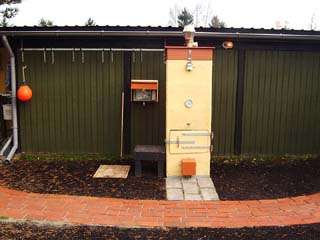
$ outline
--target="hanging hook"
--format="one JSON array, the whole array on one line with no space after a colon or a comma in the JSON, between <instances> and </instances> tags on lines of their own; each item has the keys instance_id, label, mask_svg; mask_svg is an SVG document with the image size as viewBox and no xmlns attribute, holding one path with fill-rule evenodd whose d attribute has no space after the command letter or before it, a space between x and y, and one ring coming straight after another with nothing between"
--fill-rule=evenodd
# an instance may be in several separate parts
<instances>
[{"instance_id":1,"label":"hanging hook","mask_svg":"<svg viewBox=\"0 0 320 240\"><path fill-rule=\"evenodd\" d=\"M24 62L24 50L22 48L21 55L21 60L23 64Z\"/></svg>"},{"instance_id":2,"label":"hanging hook","mask_svg":"<svg viewBox=\"0 0 320 240\"><path fill-rule=\"evenodd\" d=\"M104 49L103 47L101 54L101 59L103 65L104 62Z\"/></svg>"},{"instance_id":3,"label":"hanging hook","mask_svg":"<svg viewBox=\"0 0 320 240\"><path fill-rule=\"evenodd\" d=\"M113 52L111 48L110 49L110 55L111 61L113 64Z\"/></svg>"},{"instance_id":4,"label":"hanging hook","mask_svg":"<svg viewBox=\"0 0 320 240\"><path fill-rule=\"evenodd\" d=\"M26 65L22 67L22 82L25 83L26 82L25 73L25 69L28 67Z\"/></svg>"},{"instance_id":5,"label":"hanging hook","mask_svg":"<svg viewBox=\"0 0 320 240\"><path fill-rule=\"evenodd\" d=\"M73 47L72 54L72 62L75 62L75 49Z\"/></svg>"},{"instance_id":6,"label":"hanging hook","mask_svg":"<svg viewBox=\"0 0 320 240\"><path fill-rule=\"evenodd\" d=\"M46 49L44 47L43 54L43 60L45 64L46 62Z\"/></svg>"},{"instance_id":7,"label":"hanging hook","mask_svg":"<svg viewBox=\"0 0 320 240\"><path fill-rule=\"evenodd\" d=\"M82 60L82 64L84 64L85 58L84 60L85 55L84 57L84 52L81 48L81 54Z\"/></svg>"}]
</instances>

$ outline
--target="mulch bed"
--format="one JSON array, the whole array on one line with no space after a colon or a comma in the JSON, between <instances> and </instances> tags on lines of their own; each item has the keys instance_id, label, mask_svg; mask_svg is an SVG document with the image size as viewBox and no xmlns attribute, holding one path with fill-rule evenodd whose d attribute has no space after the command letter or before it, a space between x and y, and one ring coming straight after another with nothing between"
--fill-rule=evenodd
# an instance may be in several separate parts
<instances>
[{"instance_id":1,"label":"mulch bed","mask_svg":"<svg viewBox=\"0 0 320 240\"><path fill-rule=\"evenodd\" d=\"M242 163L237 165L223 164L213 164L211 171L211 176L213 176L215 186L221 200L240 200L269 199L290 197L315 193L320 192L320 159L308 159L308 160L274 161L254 164L250 163Z\"/></svg>"},{"instance_id":2,"label":"mulch bed","mask_svg":"<svg viewBox=\"0 0 320 240\"><path fill-rule=\"evenodd\" d=\"M9 165L0 164L0 184L15 189L29 192L80 195L101 196L131 199L165 199L165 181L156 177L157 171L156 166L146 162L143 167L143 177L137 179L134 175L134 166L132 166L129 175L127 179L93 179L92 177L100 164L109 164L105 161L84 160L78 161L69 161L65 160L57 161L27 160L18 160ZM270 162L255 164L250 163L232 164L213 163L211 173L220 199L225 200L266 199L289 197L315 193L320 191L320 159L309 160ZM125 161L116 161L117 164L128 164L132 165L133 162L129 160Z\"/></svg>"},{"instance_id":3,"label":"mulch bed","mask_svg":"<svg viewBox=\"0 0 320 240\"><path fill-rule=\"evenodd\" d=\"M155 228L151 229L140 229L142 228L127 229L111 227L87 226L62 226L58 227L50 226L39 226L27 223L0 223L0 233L1 239L57 239L61 240L66 239L136 239L184 239L191 240L195 239L200 240L211 240L215 239L232 240L289 240L316 240L320 239L320 224L305 225L301 225L286 227L272 227L252 228L230 229L187 228L181 228L159 229Z\"/></svg>"},{"instance_id":4,"label":"mulch bed","mask_svg":"<svg viewBox=\"0 0 320 240\"><path fill-rule=\"evenodd\" d=\"M9 165L0 164L0 184L18 190L39 193L49 193L60 194L79 195L98 196L132 199L165 199L165 184L164 179L160 179L156 177L156 168L152 165L143 165L143 177L134 177L134 166L132 166L127 179L114 179L106 178L100 179L92 177L98 168L100 164L111 164L105 161L86 160L74 161L63 160L59 161L23 160L18 160ZM116 162L116 164L126 164L131 165L133 161L123 161Z\"/></svg>"}]
</instances>

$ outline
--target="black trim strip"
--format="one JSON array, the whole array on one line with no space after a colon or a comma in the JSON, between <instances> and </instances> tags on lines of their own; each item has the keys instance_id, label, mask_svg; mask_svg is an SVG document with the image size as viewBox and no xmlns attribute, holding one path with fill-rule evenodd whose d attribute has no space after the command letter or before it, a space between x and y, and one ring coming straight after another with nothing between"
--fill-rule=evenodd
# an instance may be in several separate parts
<instances>
[{"instance_id":1,"label":"black trim strip","mask_svg":"<svg viewBox=\"0 0 320 240\"><path fill-rule=\"evenodd\" d=\"M124 52L123 59L123 69L124 77L123 82L124 100L124 104L123 133L123 148L124 154L130 154L131 150L131 96L131 64L132 58L131 60L132 53L130 52Z\"/></svg>"}]
</instances>

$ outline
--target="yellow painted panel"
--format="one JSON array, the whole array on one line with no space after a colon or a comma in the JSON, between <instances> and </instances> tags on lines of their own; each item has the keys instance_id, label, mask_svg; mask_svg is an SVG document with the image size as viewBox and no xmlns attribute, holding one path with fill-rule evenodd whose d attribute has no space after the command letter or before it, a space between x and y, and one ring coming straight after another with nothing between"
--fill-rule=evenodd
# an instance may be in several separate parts
<instances>
[{"instance_id":1,"label":"yellow painted panel","mask_svg":"<svg viewBox=\"0 0 320 240\"><path fill-rule=\"evenodd\" d=\"M167 165L167 176L174 176L181 175L181 160L187 158L195 158L197 165L197 175L210 175L210 151L197 152L191 151L179 151L179 154L175 154L178 150L170 144L170 130L195 130L199 129L206 132L211 133L211 116L212 94L212 61L206 61L202 60L196 61L192 61L193 67L192 71L186 71L186 60L167 60L166 93L166 131L167 147L166 151ZM192 102L190 107L186 106L189 99ZM171 149L175 149L172 154Z\"/></svg>"}]
</instances>

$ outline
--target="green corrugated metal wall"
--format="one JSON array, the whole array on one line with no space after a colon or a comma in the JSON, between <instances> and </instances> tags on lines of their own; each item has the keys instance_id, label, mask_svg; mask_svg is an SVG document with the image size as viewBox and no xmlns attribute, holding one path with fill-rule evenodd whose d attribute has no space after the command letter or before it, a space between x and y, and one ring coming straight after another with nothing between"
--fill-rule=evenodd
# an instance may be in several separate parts
<instances>
[{"instance_id":1,"label":"green corrugated metal wall","mask_svg":"<svg viewBox=\"0 0 320 240\"><path fill-rule=\"evenodd\" d=\"M160 52L138 52L132 54L132 71L131 69L132 79L140 79L159 80L159 103L146 103L144 107L141 102L132 102L131 109L131 149L138 144L149 144L160 145L164 144L165 132L165 81L166 73L165 75L164 53Z\"/></svg>"},{"instance_id":2,"label":"green corrugated metal wall","mask_svg":"<svg viewBox=\"0 0 320 240\"><path fill-rule=\"evenodd\" d=\"M104 63L102 63L101 52L85 52L83 64L81 52L76 52L74 63L71 52L55 51L53 60L51 53L47 51L45 64L43 52L24 52L24 63L21 63L21 57L18 58L20 62L19 79L21 79L21 65L27 65L26 77L33 90L34 97L30 103L19 104L20 143L22 151L31 152L40 152L103 153L119 155L120 147L121 101L121 96L123 81L123 54L115 51L111 57L110 53L105 53Z\"/></svg>"},{"instance_id":3,"label":"green corrugated metal wall","mask_svg":"<svg viewBox=\"0 0 320 240\"><path fill-rule=\"evenodd\" d=\"M273 51L265 51L251 50L246 52L243 124L243 139L242 152L252 154L288 154L320 153L320 81L320 53L305 52Z\"/></svg>"},{"instance_id":4,"label":"green corrugated metal wall","mask_svg":"<svg viewBox=\"0 0 320 240\"><path fill-rule=\"evenodd\" d=\"M54 152L83 153L94 152L119 155L120 141L121 93L123 89L123 53L113 52L113 62L110 53L105 52L105 62L101 63L101 52L85 52L83 64L81 58L81 53L77 51L75 62L72 61L72 52L58 52L54 52L54 64L51 63L51 53L47 51L46 64L43 59L43 52L24 52L25 60L23 64L19 56L19 76L21 80L21 65L28 65L27 78L33 90L34 97L30 103L19 104L19 115L21 150L29 152ZM245 50L244 99L242 125L242 154L270 154L279 155L287 153L291 154L320 153L320 53L284 51ZM151 103L144 106L140 103L131 103L131 150L135 144L162 144L164 140L165 126L165 68L163 53L155 52L137 52L132 55L131 79L159 79L159 103ZM234 154L235 130L236 94L238 74L238 51L217 49L215 53L213 68L213 109L214 155L227 155Z\"/></svg>"},{"instance_id":5,"label":"green corrugated metal wall","mask_svg":"<svg viewBox=\"0 0 320 240\"><path fill-rule=\"evenodd\" d=\"M235 102L236 94L237 72L237 51L233 50L216 50L215 53L213 63L213 92L212 127L214 134L214 155L228 155L233 153L234 149L234 139L235 117Z\"/></svg>"}]
</instances>

